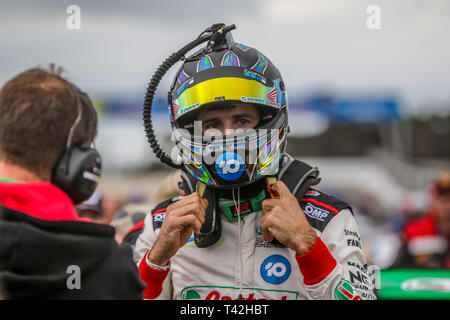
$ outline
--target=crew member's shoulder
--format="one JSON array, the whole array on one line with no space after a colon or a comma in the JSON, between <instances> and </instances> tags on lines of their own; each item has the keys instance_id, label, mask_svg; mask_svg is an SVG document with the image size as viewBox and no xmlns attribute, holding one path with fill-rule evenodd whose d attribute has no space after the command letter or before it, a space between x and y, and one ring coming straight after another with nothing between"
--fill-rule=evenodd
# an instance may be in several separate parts
<instances>
[{"instance_id":1,"label":"crew member's shoulder","mask_svg":"<svg viewBox=\"0 0 450 320\"><path fill-rule=\"evenodd\" d=\"M173 203L180 200L184 196L180 195L167 200L161 202L156 205L151 212L153 227L154 230L161 228L165 215L168 206Z\"/></svg>"},{"instance_id":2,"label":"crew member's shoulder","mask_svg":"<svg viewBox=\"0 0 450 320\"><path fill-rule=\"evenodd\" d=\"M317 189L309 188L300 201L300 205L312 227L322 232L329 222L344 209L348 209L353 213L351 206L349 204L342 200Z\"/></svg>"}]
</instances>

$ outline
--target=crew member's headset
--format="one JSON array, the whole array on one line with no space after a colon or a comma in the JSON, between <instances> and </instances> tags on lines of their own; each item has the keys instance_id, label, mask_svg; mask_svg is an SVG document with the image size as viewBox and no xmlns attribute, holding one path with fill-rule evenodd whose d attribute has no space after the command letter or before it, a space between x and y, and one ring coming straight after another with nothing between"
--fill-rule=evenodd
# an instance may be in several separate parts
<instances>
[{"instance_id":1,"label":"crew member's headset","mask_svg":"<svg viewBox=\"0 0 450 320\"><path fill-rule=\"evenodd\" d=\"M65 151L55 166L52 175L52 183L61 189L70 197L74 204L78 204L88 199L94 192L100 179L101 173L101 156L95 148L88 144L73 144L73 138L76 130L82 118L82 112L83 104L88 109L92 109L92 112L96 112L87 94L74 85L77 92L76 96L78 113L77 117L70 129ZM85 97L90 105L86 105L81 96Z\"/></svg>"}]
</instances>

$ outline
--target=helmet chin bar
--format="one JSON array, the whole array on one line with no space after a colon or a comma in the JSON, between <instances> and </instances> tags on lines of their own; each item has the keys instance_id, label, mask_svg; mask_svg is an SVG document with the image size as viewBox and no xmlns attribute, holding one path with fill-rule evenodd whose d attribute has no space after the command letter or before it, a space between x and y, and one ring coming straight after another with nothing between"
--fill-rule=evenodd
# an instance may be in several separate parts
<instances>
[{"instance_id":1,"label":"helmet chin bar","mask_svg":"<svg viewBox=\"0 0 450 320\"><path fill-rule=\"evenodd\" d=\"M210 187L226 189L245 186L256 181L265 176L276 176L282 159L287 131L286 122L286 109L279 112L265 125L237 133L224 136L206 136L202 134L201 125L196 123L194 130L178 129L173 130L173 135L180 157L178 163L183 164L186 171L196 178ZM175 149L172 154L178 154Z\"/></svg>"}]
</instances>

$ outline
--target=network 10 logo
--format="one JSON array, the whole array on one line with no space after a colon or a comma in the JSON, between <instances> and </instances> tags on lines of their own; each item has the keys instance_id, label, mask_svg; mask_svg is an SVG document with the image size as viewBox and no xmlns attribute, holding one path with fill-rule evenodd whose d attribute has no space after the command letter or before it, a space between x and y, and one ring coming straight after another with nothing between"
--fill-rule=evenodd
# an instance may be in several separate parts
<instances>
[{"instance_id":1,"label":"network 10 logo","mask_svg":"<svg viewBox=\"0 0 450 320\"><path fill-rule=\"evenodd\" d=\"M290 263L286 257L279 255L271 255L262 262L260 269L260 273L263 279L267 282L271 284L277 285L282 283L286 281L289 277L291 272L291 267Z\"/></svg>"},{"instance_id":2,"label":"network 10 logo","mask_svg":"<svg viewBox=\"0 0 450 320\"><path fill-rule=\"evenodd\" d=\"M236 153L232 152L225 152L218 157L215 162L215 166L217 174L223 179L227 181L233 181L239 179L242 175L244 171L245 167L244 161L241 156Z\"/></svg>"}]
</instances>

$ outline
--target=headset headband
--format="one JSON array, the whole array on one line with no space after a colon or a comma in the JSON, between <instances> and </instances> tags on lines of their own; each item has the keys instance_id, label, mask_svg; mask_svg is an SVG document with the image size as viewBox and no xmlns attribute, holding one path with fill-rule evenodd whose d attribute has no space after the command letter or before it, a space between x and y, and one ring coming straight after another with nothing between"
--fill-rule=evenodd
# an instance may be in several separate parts
<instances>
[{"instance_id":1,"label":"headset headband","mask_svg":"<svg viewBox=\"0 0 450 320\"><path fill-rule=\"evenodd\" d=\"M75 131L75 130L80 122L82 117L82 111L81 100L79 96L80 93L82 93L81 91L77 90L77 97L76 95L78 113L77 117L70 129L66 146L67 150L72 144L73 138Z\"/></svg>"}]
</instances>

